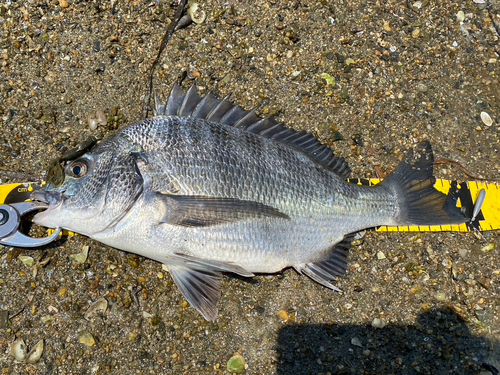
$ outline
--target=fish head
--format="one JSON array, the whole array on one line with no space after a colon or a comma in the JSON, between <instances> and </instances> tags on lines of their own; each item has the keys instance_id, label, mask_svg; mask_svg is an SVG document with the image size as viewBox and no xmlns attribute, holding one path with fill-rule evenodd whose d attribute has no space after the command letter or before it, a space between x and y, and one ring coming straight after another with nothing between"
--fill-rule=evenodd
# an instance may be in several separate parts
<instances>
[{"instance_id":1,"label":"fish head","mask_svg":"<svg viewBox=\"0 0 500 375\"><path fill-rule=\"evenodd\" d=\"M59 227L90 236L114 226L125 215L135 202L142 191L143 182L134 154L121 151L118 146L108 142L97 146L89 152L67 163L63 170L64 175L59 186L51 181L42 189L34 193L33 199L48 203L48 208L34 217L34 223L51 228Z\"/></svg>"}]
</instances>

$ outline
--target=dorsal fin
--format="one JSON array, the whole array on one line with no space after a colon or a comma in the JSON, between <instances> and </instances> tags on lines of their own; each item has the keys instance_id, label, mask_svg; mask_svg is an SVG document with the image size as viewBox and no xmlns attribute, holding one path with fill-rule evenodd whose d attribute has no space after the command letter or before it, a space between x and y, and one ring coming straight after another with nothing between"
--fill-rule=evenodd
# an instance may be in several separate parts
<instances>
[{"instance_id":1,"label":"dorsal fin","mask_svg":"<svg viewBox=\"0 0 500 375\"><path fill-rule=\"evenodd\" d=\"M177 83L175 83L171 91L166 105L162 104L155 95L155 115L166 115L186 117L193 117L236 127L251 133L258 134L263 137L275 140L301 152L325 168L335 173L345 180L350 173L350 169L344 159L336 157L331 149L326 145L322 144L311 134L304 131L298 132L277 121L272 117L262 118L256 114L256 109L248 111L243 109L238 105L234 105L227 97L220 101L211 91L204 98L199 95L195 83L185 94Z\"/></svg>"}]
</instances>

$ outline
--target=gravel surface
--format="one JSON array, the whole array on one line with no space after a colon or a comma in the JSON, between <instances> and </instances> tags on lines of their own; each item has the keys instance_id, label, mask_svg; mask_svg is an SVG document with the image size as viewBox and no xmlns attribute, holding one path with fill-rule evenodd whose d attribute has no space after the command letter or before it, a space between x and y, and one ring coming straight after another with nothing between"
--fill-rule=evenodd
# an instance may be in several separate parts
<instances>
[{"instance_id":1,"label":"gravel surface","mask_svg":"<svg viewBox=\"0 0 500 375\"><path fill-rule=\"evenodd\" d=\"M231 368L253 374L494 374L500 367L500 295L499 232L486 232L483 239L471 233L370 233L352 250L348 276L335 284L346 293L337 294L288 269L278 275L258 276L250 280L225 275L218 319L209 324L187 303L160 264L101 245L80 235L38 250L0 248L0 374L226 374L230 357ZM155 91L164 97L176 79L184 77L184 90L197 78L200 91L227 95L247 109L260 105L262 115L275 115L291 127L311 131L349 161L354 176L369 177L393 169L411 145L428 138L438 155L458 161L476 176L499 180L500 72L500 1L489 0L489 9L478 1L295 1L259 0L253 2L206 0L199 4L207 19L177 31L164 52L153 79ZM49 162L92 134L102 138L143 118L148 76L163 35L178 5L173 1L0 0L0 170L25 173L42 178ZM16 362L10 351L19 338L31 348L44 339L44 353L36 363ZM461 180L469 178L451 165L439 165L437 177ZM73 256L89 245L89 255L83 263ZM481 119L480 112L487 112L494 123L487 127ZM24 255L35 258L32 265L21 262ZM2 184L11 181L5 172L0 175Z\"/></svg>"}]
</instances>

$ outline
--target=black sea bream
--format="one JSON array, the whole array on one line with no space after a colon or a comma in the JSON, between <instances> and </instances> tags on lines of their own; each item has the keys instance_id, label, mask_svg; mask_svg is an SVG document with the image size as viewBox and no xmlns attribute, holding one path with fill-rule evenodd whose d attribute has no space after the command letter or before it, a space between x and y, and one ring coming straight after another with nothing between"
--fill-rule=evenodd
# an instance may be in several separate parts
<instances>
[{"instance_id":1,"label":"black sea bream","mask_svg":"<svg viewBox=\"0 0 500 375\"><path fill-rule=\"evenodd\" d=\"M467 219L446 196L433 188L433 154L428 141L417 145L390 176L376 187L364 187L346 182L349 170L344 160L334 156L330 148L319 143L312 135L287 128L271 118L262 119L252 111L246 111L226 100L219 100L211 93L202 98L193 85L186 94L175 84L166 105L157 104L155 116L128 127L98 144L87 153L66 165L64 181L60 187L51 182L34 198L49 203L49 208L35 217L35 223L49 227L60 227L82 234L119 249L144 256L165 264L186 299L209 321L217 317L217 302L220 297L220 272L230 272L250 278L255 273L273 273L290 266L330 289L339 290L330 282L345 273L349 244L355 232L380 225L431 225L464 223Z\"/></svg>"}]
</instances>

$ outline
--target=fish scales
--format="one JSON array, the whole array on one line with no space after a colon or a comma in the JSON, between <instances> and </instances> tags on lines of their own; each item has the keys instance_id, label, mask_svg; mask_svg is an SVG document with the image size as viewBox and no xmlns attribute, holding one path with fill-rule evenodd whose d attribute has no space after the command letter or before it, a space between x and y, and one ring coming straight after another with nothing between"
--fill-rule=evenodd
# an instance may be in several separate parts
<instances>
[{"instance_id":1,"label":"fish scales","mask_svg":"<svg viewBox=\"0 0 500 375\"><path fill-rule=\"evenodd\" d=\"M190 234L184 249L189 254L234 262L245 253L247 259L239 264L252 272L274 272L298 262L303 263L311 259L311 253L327 249L340 240L345 233L376 225L382 219L366 216L365 212L386 212L389 219L395 210L393 199L388 192L383 195L369 188L361 188L343 183L336 174L320 168L307 157L288 148L281 144L222 124L205 122L205 120L155 117L155 125L148 126L151 136L142 130L142 124L128 128L122 134L141 146L148 157L146 173L151 177L153 190L184 195L196 195L218 197L230 197L258 202L275 207L290 216L292 220L270 218L265 222L236 223L232 228L220 228L223 232L216 234L217 228L210 227L199 229L196 234L191 228L178 233L181 237ZM254 258L263 255L274 262L264 269ZM170 237L170 233L161 226L155 236L162 239ZM358 223L349 222L349 229L344 226L349 215L358 219ZM193 249L199 243L205 243L203 254ZM359 195L356 190L364 190L365 199L352 200ZM256 239L249 236L261 232L269 235ZM332 236L332 227L336 227L339 234ZM173 179L178 189L170 191ZM288 236L292 226L296 232L294 236ZM221 252L220 247L229 249L227 253ZM319 243L318 238L329 238ZM149 173L150 165L154 173ZM243 175L237 171L247 171ZM280 237L276 233L287 234ZM288 259L281 259L285 254Z\"/></svg>"},{"instance_id":2,"label":"fish scales","mask_svg":"<svg viewBox=\"0 0 500 375\"><path fill-rule=\"evenodd\" d=\"M148 173L153 179L153 190L168 191L172 188L171 181L175 180L180 190L172 193L236 198L255 201L278 208L282 211L295 216L322 214L332 221L332 214L341 213L343 207L347 207L344 212L352 212L356 217L364 214L363 202L366 202L366 208L375 209L388 208L394 212L394 202L390 195L371 194L373 189L346 184L334 173L321 168L303 154L298 153L279 143L221 124L208 122L203 120L162 117L158 117L153 120L156 124L149 137L141 124L127 128L123 133L142 146L145 153L153 155L148 161L155 173ZM359 197L358 191L364 191L365 200L353 201L343 199ZM378 197L379 207L374 206ZM349 204L357 205L349 210Z\"/></svg>"},{"instance_id":3,"label":"fish scales","mask_svg":"<svg viewBox=\"0 0 500 375\"><path fill-rule=\"evenodd\" d=\"M164 263L187 300L209 321L217 317L217 302L220 297L220 272L230 272L249 277L256 273L273 273L290 266L330 289L339 290L330 282L345 273L349 246L356 232L379 225L421 225L462 223L467 220L453 202L432 187L433 157L429 142L418 144L416 153L410 152L393 174L376 187L357 186L344 181L349 169L343 160L335 157L330 149L305 132L298 133L269 118L263 119L224 100L220 101L211 93L201 98L194 85L185 95L176 84L166 106L157 101L156 116L128 127L98 144L86 154L66 164L64 181L60 187L50 182L44 190L36 193L35 198L49 203L49 208L35 217L35 223L51 227L62 227L88 236L116 248L138 254Z\"/></svg>"},{"instance_id":4,"label":"fish scales","mask_svg":"<svg viewBox=\"0 0 500 375\"><path fill-rule=\"evenodd\" d=\"M333 225L342 226L345 219L339 220L340 216L335 214L343 209L349 213L349 202L342 198L342 194L356 195L350 191L351 186L342 184L334 173L317 167L310 159L278 143L218 123L208 123L204 120L156 117L144 132L142 123L131 127L119 135L140 145L147 156L146 174L152 178L152 190L185 195L196 195L218 197L230 197L258 202L275 207L290 216L292 220L270 218L265 222L236 223L231 230L222 227L222 233L216 234L217 228L210 227L199 229L196 235L190 227L178 234L183 237L187 231L193 243L207 243L203 254L213 259L235 261L242 253L278 257L287 249L289 253L299 246L308 258L311 252L326 245L317 242L318 235L324 238ZM275 233L290 233L288 226L292 226L301 234L291 237L279 238ZM258 242L248 236L262 231L270 235L265 238L261 237ZM385 200L380 202L380 208L394 206L388 195ZM354 215L359 216L363 211L360 203L355 202ZM244 267L251 271L257 271L256 265L247 261ZM159 227L157 237L163 239L167 237L163 227ZM272 272L282 269L284 265L280 262L267 271ZM220 252L219 247L228 247L231 258ZM284 266L288 266L299 259L288 259ZM315 217L314 222L299 219L303 217ZM339 240L333 237L327 245L331 246ZM177 188L171 192L173 179ZM187 248L191 255L200 255ZM366 223L361 223L361 228L366 227ZM374 201L368 201L370 205L374 205ZM110 143L119 143L118 139ZM298 231L298 226L305 228Z\"/></svg>"}]
</instances>

